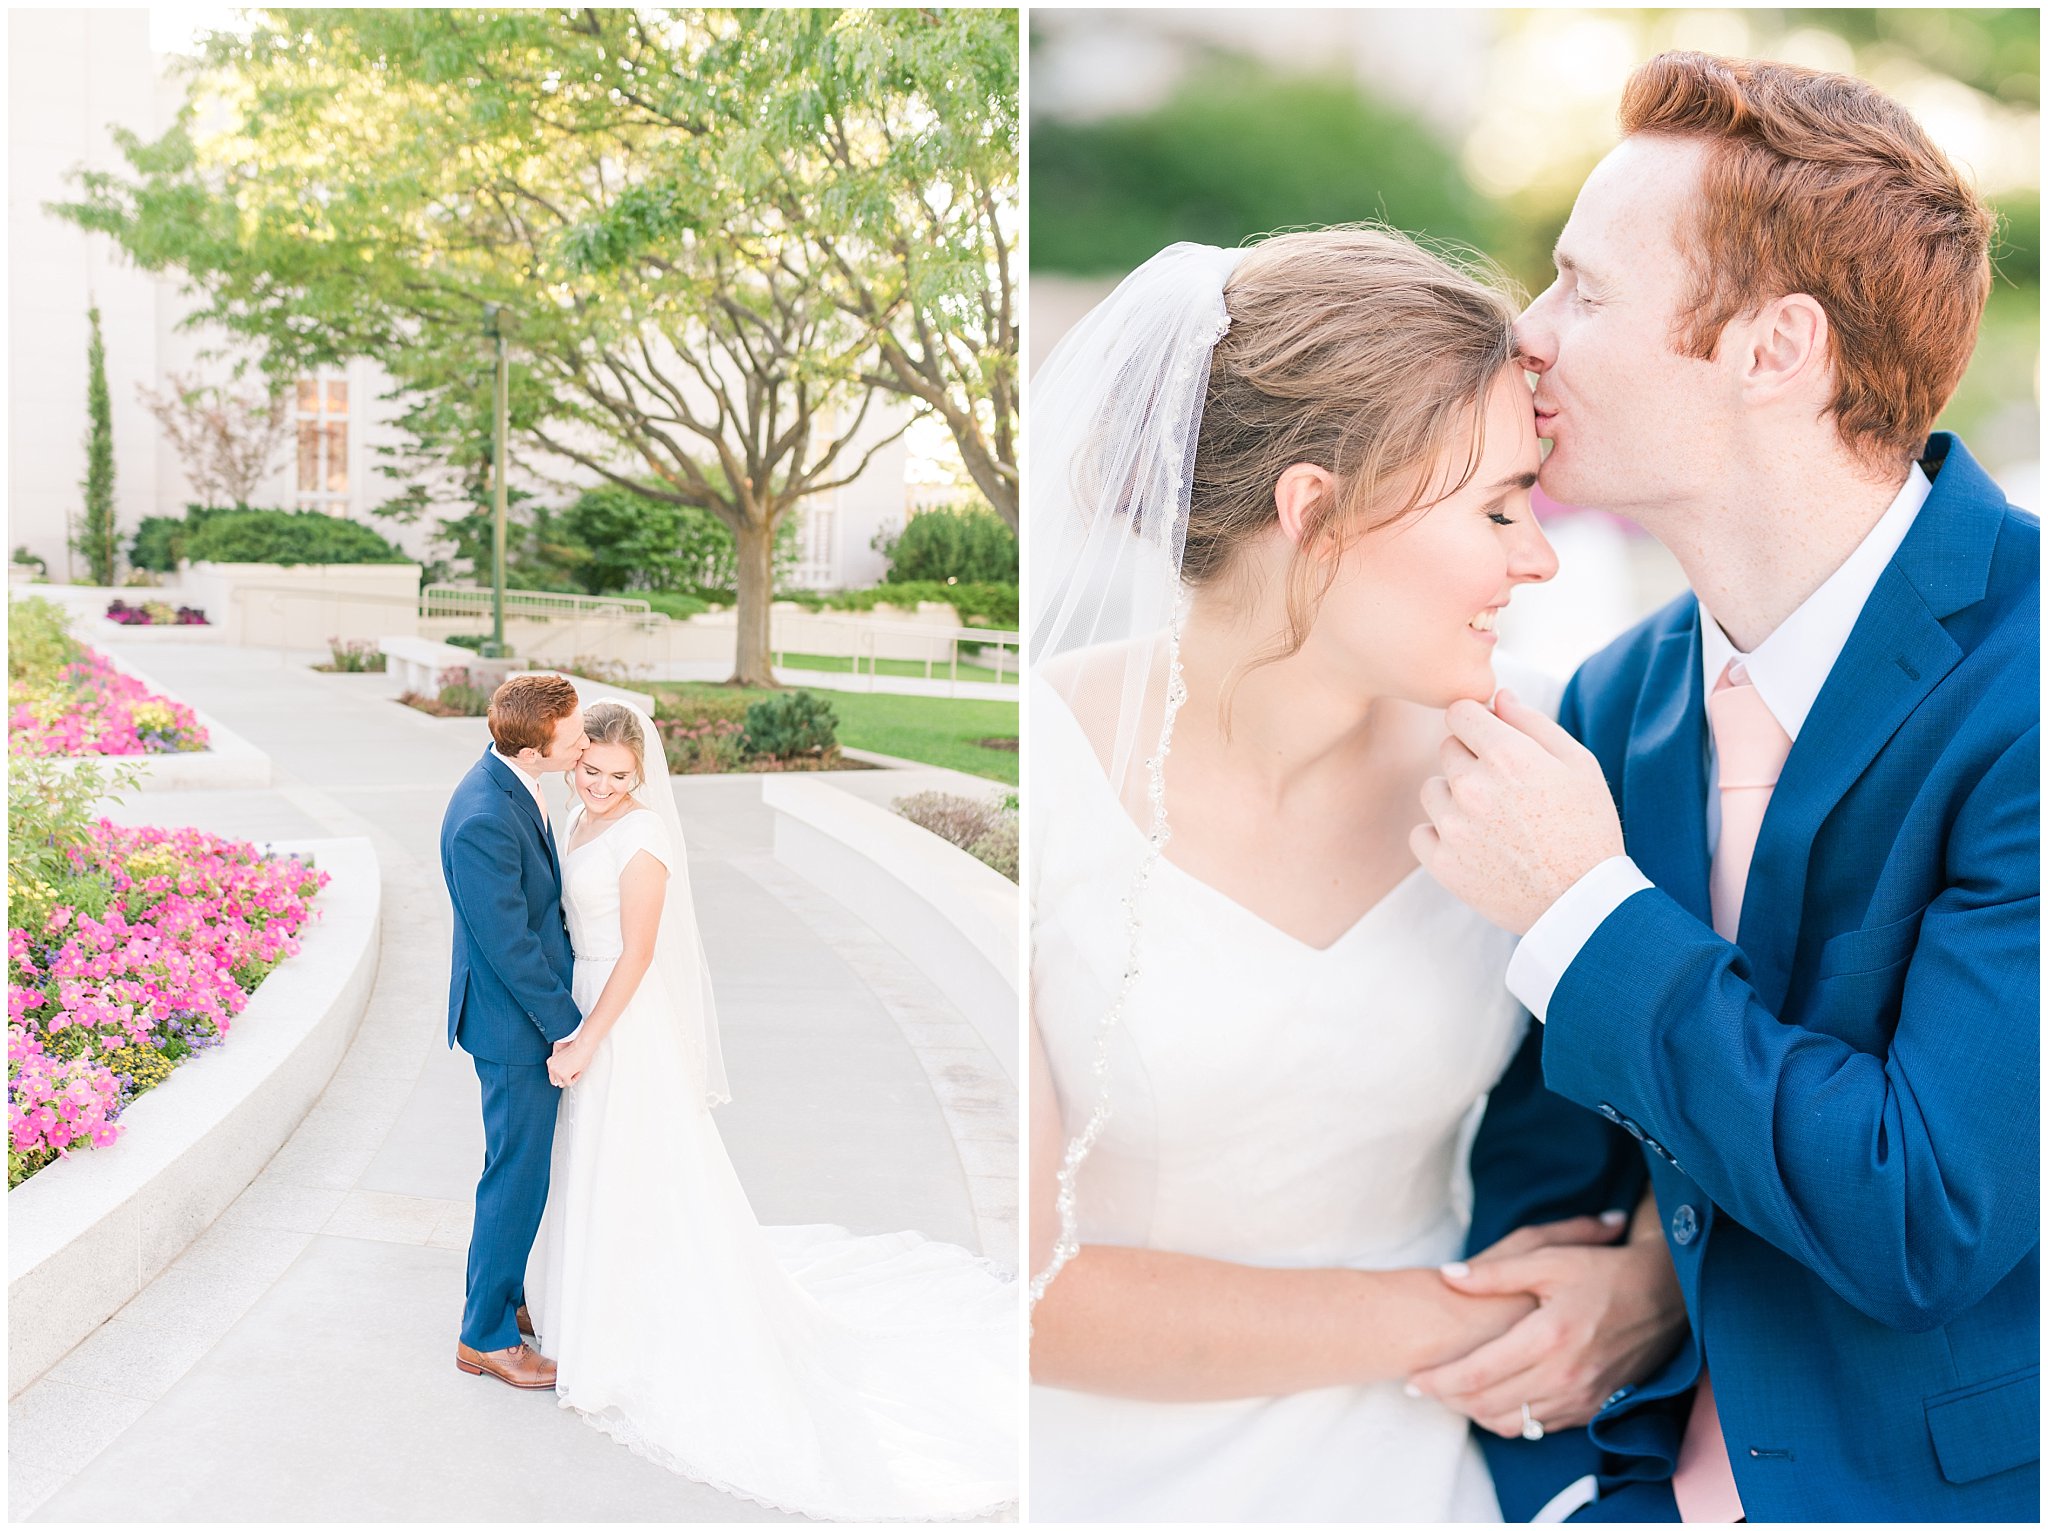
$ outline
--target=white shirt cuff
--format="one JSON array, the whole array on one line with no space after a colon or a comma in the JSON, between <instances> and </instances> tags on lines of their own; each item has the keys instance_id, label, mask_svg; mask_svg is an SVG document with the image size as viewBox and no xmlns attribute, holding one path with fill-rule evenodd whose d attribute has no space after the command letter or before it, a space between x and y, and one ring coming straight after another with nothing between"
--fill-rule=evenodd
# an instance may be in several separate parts
<instances>
[{"instance_id":1,"label":"white shirt cuff","mask_svg":"<svg viewBox=\"0 0 2048 1531\"><path fill-rule=\"evenodd\" d=\"M579 1035L583 1028L583 1023L579 1022L578 1026L563 1038L558 1039L558 1043L572 1041Z\"/></svg>"},{"instance_id":2,"label":"white shirt cuff","mask_svg":"<svg viewBox=\"0 0 2048 1531\"><path fill-rule=\"evenodd\" d=\"M1589 1474L1569 1485L1541 1508L1532 1518L1531 1523L1563 1523L1580 1509L1598 1500L1598 1481L1596 1476Z\"/></svg>"},{"instance_id":3,"label":"white shirt cuff","mask_svg":"<svg viewBox=\"0 0 2048 1531\"><path fill-rule=\"evenodd\" d=\"M1556 987L1579 952L1604 920L1629 897L1654 885L1626 855L1609 858L1588 871L1543 914L1518 943L1506 973L1506 986L1528 1008L1538 1021L1543 1021Z\"/></svg>"}]
</instances>

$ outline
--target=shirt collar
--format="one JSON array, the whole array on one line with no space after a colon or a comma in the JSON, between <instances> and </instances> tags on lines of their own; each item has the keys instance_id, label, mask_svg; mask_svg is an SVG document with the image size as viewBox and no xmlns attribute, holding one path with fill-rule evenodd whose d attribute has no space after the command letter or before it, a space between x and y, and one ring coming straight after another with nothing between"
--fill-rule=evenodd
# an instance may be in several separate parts
<instances>
[{"instance_id":1,"label":"shirt collar","mask_svg":"<svg viewBox=\"0 0 2048 1531\"><path fill-rule=\"evenodd\" d=\"M1730 659L1739 659L1773 717L1795 741L1877 582L1903 542L1932 489L1931 481L1916 461L1893 502L1837 570L1748 655L1738 651L1708 610L1701 605L1702 666L1705 691L1710 693Z\"/></svg>"},{"instance_id":2,"label":"shirt collar","mask_svg":"<svg viewBox=\"0 0 2048 1531\"><path fill-rule=\"evenodd\" d=\"M489 753L512 770L519 779L524 782L542 807L544 819L546 814L545 801L541 785L536 777L523 769L516 760L507 756L493 744Z\"/></svg>"}]
</instances>

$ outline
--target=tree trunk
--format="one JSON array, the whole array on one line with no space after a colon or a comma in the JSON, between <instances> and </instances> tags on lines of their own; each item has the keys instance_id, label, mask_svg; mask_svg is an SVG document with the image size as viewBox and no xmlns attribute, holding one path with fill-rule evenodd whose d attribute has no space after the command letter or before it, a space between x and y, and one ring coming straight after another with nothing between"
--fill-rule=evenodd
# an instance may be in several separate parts
<instances>
[{"instance_id":1,"label":"tree trunk","mask_svg":"<svg viewBox=\"0 0 2048 1531\"><path fill-rule=\"evenodd\" d=\"M1013 532L1019 529L1019 508L1016 482L1001 472L994 456L975 443L973 447L956 437L963 461L971 480L982 493L993 510Z\"/></svg>"},{"instance_id":2,"label":"tree trunk","mask_svg":"<svg viewBox=\"0 0 2048 1531\"><path fill-rule=\"evenodd\" d=\"M772 674L771 627L771 605L773 594L774 525L748 516L737 531L736 659L733 683L771 688L777 684Z\"/></svg>"}]
</instances>

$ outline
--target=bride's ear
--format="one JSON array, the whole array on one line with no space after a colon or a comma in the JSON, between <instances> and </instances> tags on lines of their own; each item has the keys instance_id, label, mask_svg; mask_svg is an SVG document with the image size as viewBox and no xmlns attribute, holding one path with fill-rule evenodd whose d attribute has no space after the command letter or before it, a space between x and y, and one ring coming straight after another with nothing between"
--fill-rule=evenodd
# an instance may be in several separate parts
<instances>
[{"instance_id":1,"label":"bride's ear","mask_svg":"<svg viewBox=\"0 0 2048 1531\"><path fill-rule=\"evenodd\" d=\"M1275 491L1276 510L1282 531L1296 548L1300 548L1316 526L1319 511L1327 497L1335 492L1335 478L1329 470L1308 463L1297 463L1285 470L1278 479Z\"/></svg>"}]
</instances>

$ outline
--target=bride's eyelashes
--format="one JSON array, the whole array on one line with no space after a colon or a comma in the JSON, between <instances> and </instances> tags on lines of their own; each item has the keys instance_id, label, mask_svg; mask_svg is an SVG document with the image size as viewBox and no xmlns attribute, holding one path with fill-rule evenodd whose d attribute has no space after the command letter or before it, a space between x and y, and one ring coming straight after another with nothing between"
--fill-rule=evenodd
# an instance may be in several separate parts
<instances>
[{"instance_id":1,"label":"bride's eyelashes","mask_svg":"<svg viewBox=\"0 0 2048 1531\"><path fill-rule=\"evenodd\" d=\"M1507 526L1516 524L1516 518L1511 517L1496 509L1489 509L1487 513L1488 519L1500 526Z\"/></svg>"}]
</instances>

